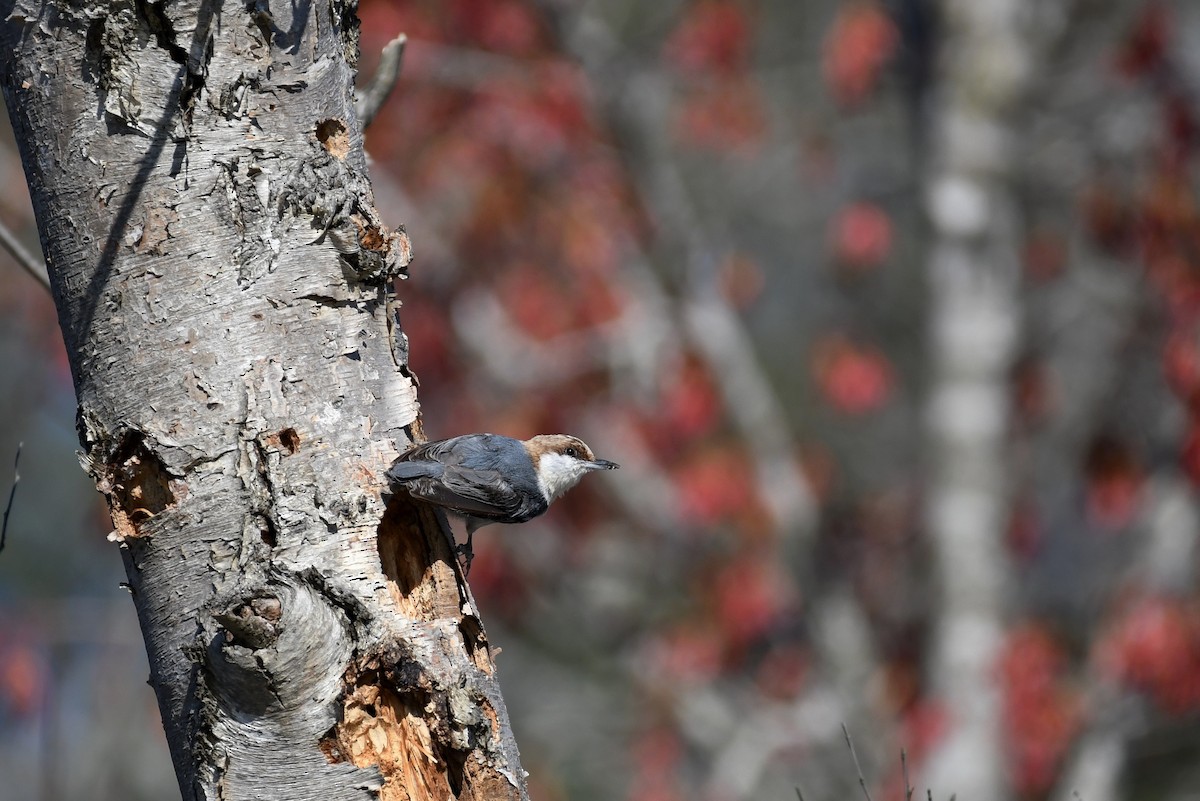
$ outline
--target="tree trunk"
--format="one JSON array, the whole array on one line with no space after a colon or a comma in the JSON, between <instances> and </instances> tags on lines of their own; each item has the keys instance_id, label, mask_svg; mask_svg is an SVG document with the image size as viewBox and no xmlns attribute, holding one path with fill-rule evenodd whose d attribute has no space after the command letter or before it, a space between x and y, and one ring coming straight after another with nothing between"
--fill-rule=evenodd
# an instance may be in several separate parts
<instances>
[{"instance_id":1,"label":"tree trunk","mask_svg":"<svg viewBox=\"0 0 1200 801\"><path fill-rule=\"evenodd\" d=\"M526 798L525 783L481 624L436 512L381 495L383 470L419 431L418 404L389 287L410 259L407 236L383 226L373 206L352 90L358 50L354 2L327 0L299 4L109 1L45 3L4 1L0 40L8 53L0 76L27 174L78 396L83 463L108 501L149 655L151 675L184 799Z\"/></svg>"},{"instance_id":2,"label":"tree trunk","mask_svg":"<svg viewBox=\"0 0 1200 801\"><path fill-rule=\"evenodd\" d=\"M1005 777L997 664L1004 633L1005 587L1010 586L1010 569L1003 545L1009 506L1009 376L1016 355L1020 323L1018 297L1021 232L1012 184L1016 156L1012 115L1030 82L1032 58L1024 4L1015 0L941 0L943 79L933 109L935 143L928 185L931 230L930 281L930 347L931 379L928 407L930 478L926 512L939 594L930 671L933 690L951 711L950 731L930 760L925 780L935 793L983 801L1001 801L1011 795Z\"/></svg>"}]
</instances>

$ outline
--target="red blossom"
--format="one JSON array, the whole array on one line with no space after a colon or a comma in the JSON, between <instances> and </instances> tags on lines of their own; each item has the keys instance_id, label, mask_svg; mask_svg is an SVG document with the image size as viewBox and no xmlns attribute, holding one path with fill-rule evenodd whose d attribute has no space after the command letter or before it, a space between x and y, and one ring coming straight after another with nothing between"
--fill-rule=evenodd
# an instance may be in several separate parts
<instances>
[{"instance_id":1,"label":"red blossom","mask_svg":"<svg viewBox=\"0 0 1200 801\"><path fill-rule=\"evenodd\" d=\"M860 415L875 411L885 405L890 397L893 381L890 367L884 356L876 349L855 343L840 334L821 338L814 349L812 364L817 383L827 401L836 409L847 414Z\"/></svg>"},{"instance_id":2,"label":"red blossom","mask_svg":"<svg viewBox=\"0 0 1200 801\"><path fill-rule=\"evenodd\" d=\"M1194 264L1171 245L1173 249L1159 248L1145 248L1156 252L1148 254L1145 259L1148 281L1157 289L1166 306L1169 318L1177 324L1189 325L1200 319L1200 273Z\"/></svg>"},{"instance_id":3,"label":"red blossom","mask_svg":"<svg viewBox=\"0 0 1200 801\"><path fill-rule=\"evenodd\" d=\"M1124 257L1130 254L1135 240L1135 216L1127 200L1115 186L1102 178L1092 182L1083 190L1080 200L1081 211L1087 230L1094 241L1111 254Z\"/></svg>"},{"instance_id":4,"label":"red blossom","mask_svg":"<svg viewBox=\"0 0 1200 801\"><path fill-rule=\"evenodd\" d=\"M648 659L651 675L671 685L678 683L693 683L702 684L710 681L718 675L721 669L723 646L718 632L710 627L684 624L655 636L648 647Z\"/></svg>"},{"instance_id":5,"label":"red blossom","mask_svg":"<svg viewBox=\"0 0 1200 801\"><path fill-rule=\"evenodd\" d=\"M513 561L508 551L494 542L490 542L486 533L474 539L475 558L472 563L470 575L473 594L486 601L489 607L509 619L518 619L525 612L529 594L529 587L517 565Z\"/></svg>"},{"instance_id":6,"label":"red blossom","mask_svg":"<svg viewBox=\"0 0 1200 801\"><path fill-rule=\"evenodd\" d=\"M761 268L755 260L741 254L733 254L724 260L719 268L718 278L723 296L737 309L744 310L753 304L760 296L765 286L765 277Z\"/></svg>"},{"instance_id":7,"label":"red blossom","mask_svg":"<svg viewBox=\"0 0 1200 801\"><path fill-rule=\"evenodd\" d=\"M830 239L833 252L840 265L855 271L864 271L877 267L887 259L891 251L893 242L893 231L890 217L880 206L868 202L857 202L843 208L834 218L831 226Z\"/></svg>"},{"instance_id":8,"label":"red blossom","mask_svg":"<svg viewBox=\"0 0 1200 801\"><path fill-rule=\"evenodd\" d=\"M801 450L798 457L799 466L815 501L819 504L823 504L829 499L838 476L838 465L833 455L828 449L818 445L805 445Z\"/></svg>"},{"instance_id":9,"label":"red blossom","mask_svg":"<svg viewBox=\"0 0 1200 801\"><path fill-rule=\"evenodd\" d=\"M1140 201L1141 224L1150 234L1172 235L1184 230L1196 222L1200 213L1197 207L1196 196L1187 177L1172 169L1160 169L1153 179L1141 194Z\"/></svg>"},{"instance_id":10,"label":"red blossom","mask_svg":"<svg viewBox=\"0 0 1200 801\"><path fill-rule=\"evenodd\" d=\"M1200 134L1200 121L1197 120L1192 99L1178 94L1173 94L1163 101L1162 113L1164 117L1165 155L1168 162L1186 170L1185 159L1193 149Z\"/></svg>"},{"instance_id":11,"label":"red blossom","mask_svg":"<svg viewBox=\"0 0 1200 801\"><path fill-rule=\"evenodd\" d=\"M437 14L430 9L415 3L397 2L366 2L358 6L361 36L360 44L364 57L370 58L381 50L386 43L402 32L411 40L438 41L443 39L441 22L437 18ZM406 68L410 65L412 53L405 53Z\"/></svg>"},{"instance_id":12,"label":"red blossom","mask_svg":"<svg viewBox=\"0 0 1200 801\"><path fill-rule=\"evenodd\" d=\"M1086 509L1091 520L1107 528L1122 528L1131 522L1140 505L1145 477L1144 469L1128 444L1112 436L1103 435L1094 440L1085 455L1084 472L1087 479Z\"/></svg>"},{"instance_id":13,"label":"red blossom","mask_svg":"<svg viewBox=\"0 0 1200 801\"><path fill-rule=\"evenodd\" d=\"M1163 348L1163 372L1168 385L1178 398L1189 405L1194 405L1200 397L1200 348L1194 336L1177 331L1169 336Z\"/></svg>"},{"instance_id":14,"label":"red blossom","mask_svg":"<svg viewBox=\"0 0 1200 801\"><path fill-rule=\"evenodd\" d=\"M712 525L749 511L756 499L751 480L752 473L743 454L728 449L712 449L694 456L675 470L675 479L682 507L681 514L686 521L694 525Z\"/></svg>"},{"instance_id":15,"label":"red blossom","mask_svg":"<svg viewBox=\"0 0 1200 801\"><path fill-rule=\"evenodd\" d=\"M753 152L760 143L766 128L766 115L764 99L758 87L747 78L726 78L691 87L676 106L673 123L674 136L682 143L693 148L722 152L733 151Z\"/></svg>"},{"instance_id":16,"label":"red blossom","mask_svg":"<svg viewBox=\"0 0 1200 801\"><path fill-rule=\"evenodd\" d=\"M913 759L919 760L931 753L949 730L950 717L945 707L940 703L927 699L921 699L910 707L902 717L902 741L906 744L906 748Z\"/></svg>"},{"instance_id":17,"label":"red blossom","mask_svg":"<svg viewBox=\"0 0 1200 801\"><path fill-rule=\"evenodd\" d=\"M506 271L498 286L499 295L504 306L516 324L527 334L539 340L549 340L571 329L575 322L568 300L546 272L528 264L524 264Z\"/></svg>"},{"instance_id":18,"label":"red blossom","mask_svg":"<svg viewBox=\"0 0 1200 801\"><path fill-rule=\"evenodd\" d=\"M683 801L691 795L685 793L679 782L679 768L684 756L683 744L676 733L667 727L658 727L633 739L630 750L633 764L633 772L630 778L627 801Z\"/></svg>"},{"instance_id":19,"label":"red blossom","mask_svg":"<svg viewBox=\"0 0 1200 801\"><path fill-rule=\"evenodd\" d=\"M1013 368L1011 378L1011 388L1014 411L1020 423L1026 426L1033 426L1043 421L1052 411L1056 404L1055 394L1051 374L1042 360L1033 356L1027 356L1020 359Z\"/></svg>"},{"instance_id":20,"label":"red blossom","mask_svg":"<svg viewBox=\"0 0 1200 801\"><path fill-rule=\"evenodd\" d=\"M837 102L843 107L852 108L861 104L875 88L883 68L896 49L899 39L898 33L892 20L876 2L863 0L841 7L823 43L822 70L826 84Z\"/></svg>"},{"instance_id":21,"label":"red blossom","mask_svg":"<svg viewBox=\"0 0 1200 801\"><path fill-rule=\"evenodd\" d=\"M713 591L715 599L717 616L725 642L731 650L738 652L762 637L775 625L788 599L787 582L780 573L778 564L756 555L741 557L725 564L717 574Z\"/></svg>"},{"instance_id":22,"label":"red blossom","mask_svg":"<svg viewBox=\"0 0 1200 801\"><path fill-rule=\"evenodd\" d=\"M452 354L449 333L444 313L438 306L438 301L430 295L415 295L408 286L402 296L405 303L402 330L408 338L410 347L410 365L418 375L425 379L442 380L451 376L455 360Z\"/></svg>"},{"instance_id":23,"label":"red blossom","mask_svg":"<svg viewBox=\"0 0 1200 801\"><path fill-rule=\"evenodd\" d=\"M1040 520L1032 503L1028 501L1019 501L1014 506L1009 521L1006 540L1009 551L1024 562L1030 561L1036 554L1042 538L1042 529Z\"/></svg>"},{"instance_id":24,"label":"red blossom","mask_svg":"<svg viewBox=\"0 0 1200 801\"><path fill-rule=\"evenodd\" d=\"M1121 75L1131 79L1136 79L1159 68L1165 59L1171 21L1164 5L1156 0L1150 0L1144 6L1128 37L1120 48L1116 60L1116 66Z\"/></svg>"},{"instance_id":25,"label":"red blossom","mask_svg":"<svg viewBox=\"0 0 1200 801\"><path fill-rule=\"evenodd\" d=\"M1129 605L1097 646L1096 657L1101 667L1110 677L1149 694L1163 710L1171 714L1183 714L1200 709L1200 623L1195 612L1176 599L1160 597L1142 597Z\"/></svg>"},{"instance_id":26,"label":"red blossom","mask_svg":"<svg viewBox=\"0 0 1200 801\"><path fill-rule=\"evenodd\" d=\"M751 44L750 25L745 11L739 4L725 0L702 0L691 6L665 45L664 56L676 68L685 72L700 72L708 70L729 73L743 69L747 63Z\"/></svg>"},{"instance_id":27,"label":"red blossom","mask_svg":"<svg viewBox=\"0 0 1200 801\"><path fill-rule=\"evenodd\" d=\"M723 406L717 388L706 366L697 359L691 358L686 360L682 366L662 388L660 424L669 429L675 440L691 440L713 429L721 418Z\"/></svg>"},{"instance_id":28,"label":"red blossom","mask_svg":"<svg viewBox=\"0 0 1200 801\"><path fill-rule=\"evenodd\" d=\"M0 652L0 709L6 708L17 716L23 717L33 715L40 707L44 694L45 667L31 646L20 644L16 644Z\"/></svg>"},{"instance_id":29,"label":"red blossom","mask_svg":"<svg viewBox=\"0 0 1200 801\"><path fill-rule=\"evenodd\" d=\"M1036 283L1045 283L1060 277L1065 269L1067 261L1067 249L1061 233L1044 229L1036 229L1030 234L1025 243L1023 256L1026 274Z\"/></svg>"},{"instance_id":30,"label":"red blossom","mask_svg":"<svg viewBox=\"0 0 1200 801\"><path fill-rule=\"evenodd\" d=\"M609 230L598 220L584 209L578 213L564 215L565 219L560 223L562 256L565 264L578 274L597 278L611 284L613 274L619 267L620 248Z\"/></svg>"},{"instance_id":31,"label":"red blossom","mask_svg":"<svg viewBox=\"0 0 1200 801\"><path fill-rule=\"evenodd\" d=\"M1078 694L1066 680L1067 655L1061 645L1044 627L1030 623L1018 627L1010 633L1000 655L998 670L1004 699L1003 718L1010 772L1017 792L1025 796L1037 796L1049 790L1057 777L1064 758L1082 724L1082 705Z\"/></svg>"},{"instance_id":32,"label":"red blossom","mask_svg":"<svg viewBox=\"0 0 1200 801\"><path fill-rule=\"evenodd\" d=\"M614 286L612 281L602 276L593 274L582 277L577 283L575 317L582 327L601 326L614 320L620 316L625 302L621 286Z\"/></svg>"},{"instance_id":33,"label":"red blossom","mask_svg":"<svg viewBox=\"0 0 1200 801\"><path fill-rule=\"evenodd\" d=\"M530 5L516 0L448 0L445 14L446 24L454 40L471 44L490 50L516 56L529 56L541 45L541 23Z\"/></svg>"},{"instance_id":34,"label":"red blossom","mask_svg":"<svg viewBox=\"0 0 1200 801\"><path fill-rule=\"evenodd\" d=\"M906 787L905 781L913 782L923 762L939 745L950 730L951 717L944 705L928 698L921 698L908 706L901 715L899 733L896 739L903 744L909 775L905 777L904 766L896 762L889 773L881 782L880 798L896 799L905 798L906 791L911 789L911 784Z\"/></svg>"},{"instance_id":35,"label":"red blossom","mask_svg":"<svg viewBox=\"0 0 1200 801\"><path fill-rule=\"evenodd\" d=\"M589 108L588 86L584 75L577 66L567 61L559 59L543 61L537 68L535 79L536 91L532 96L533 110L544 125L554 131L566 142L576 143L583 139L590 140L594 135Z\"/></svg>"},{"instance_id":36,"label":"red blossom","mask_svg":"<svg viewBox=\"0 0 1200 801\"><path fill-rule=\"evenodd\" d=\"M1194 420L1189 428L1182 447L1180 457L1182 469L1194 487L1200 487L1200 429Z\"/></svg>"},{"instance_id":37,"label":"red blossom","mask_svg":"<svg viewBox=\"0 0 1200 801\"><path fill-rule=\"evenodd\" d=\"M795 699L802 691L811 668L812 656L807 649L795 644L775 646L768 652L759 665L755 673L754 679L760 690L766 696L782 700Z\"/></svg>"}]
</instances>

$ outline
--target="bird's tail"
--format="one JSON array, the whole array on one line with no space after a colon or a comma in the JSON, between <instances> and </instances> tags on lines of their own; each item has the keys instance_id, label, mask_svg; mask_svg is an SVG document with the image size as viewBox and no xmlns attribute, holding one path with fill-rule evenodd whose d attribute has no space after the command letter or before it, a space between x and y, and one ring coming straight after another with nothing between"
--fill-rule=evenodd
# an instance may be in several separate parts
<instances>
[{"instance_id":1,"label":"bird's tail","mask_svg":"<svg viewBox=\"0 0 1200 801\"><path fill-rule=\"evenodd\" d=\"M401 460L394 463L387 472L387 479L393 483L401 483L420 478L440 476L443 471L442 465L433 461L407 461Z\"/></svg>"}]
</instances>

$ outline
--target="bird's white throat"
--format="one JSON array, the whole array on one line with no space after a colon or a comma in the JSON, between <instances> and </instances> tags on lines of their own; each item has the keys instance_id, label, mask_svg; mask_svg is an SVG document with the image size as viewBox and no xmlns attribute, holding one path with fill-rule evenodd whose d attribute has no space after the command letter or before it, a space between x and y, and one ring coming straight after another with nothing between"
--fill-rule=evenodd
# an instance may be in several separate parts
<instances>
[{"instance_id":1,"label":"bird's white throat","mask_svg":"<svg viewBox=\"0 0 1200 801\"><path fill-rule=\"evenodd\" d=\"M543 453L540 458L538 468L539 485L548 502L553 500L577 484L589 470L588 464L580 459L556 453Z\"/></svg>"}]
</instances>

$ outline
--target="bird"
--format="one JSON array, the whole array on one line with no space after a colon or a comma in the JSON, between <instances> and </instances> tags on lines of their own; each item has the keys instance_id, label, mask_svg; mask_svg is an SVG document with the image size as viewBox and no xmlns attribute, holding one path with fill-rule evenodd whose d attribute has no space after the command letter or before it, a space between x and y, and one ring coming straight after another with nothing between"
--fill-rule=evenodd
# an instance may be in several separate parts
<instances>
[{"instance_id":1,"label":"bird","mask_svg":"<svg viewBox=\"0 0 1200 801\"><path fill-rule=\"evenodd\" d=\"M467 541L456 549L464 559L464 572L468 572L473 558L473 535L478 528L493 523L515 524L525 522L544 513L552 502L578 483L583 476L593 471L618 469L619 464L596 458L591 448L578 437L562 434L543 434L525 440L489 433L475 433L419 444L399 456L386 473L390 488L401 487L413 498L445 509L466 520Z\"/></svg>"}]
</instances>

